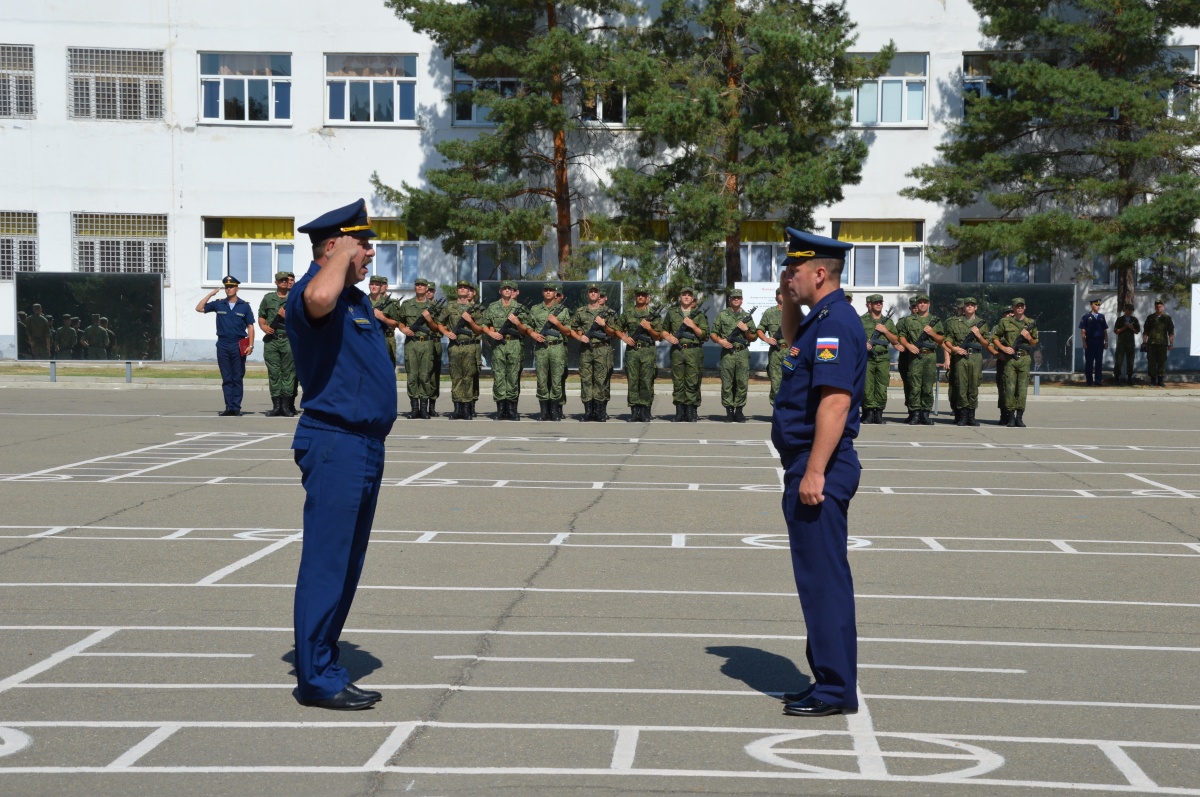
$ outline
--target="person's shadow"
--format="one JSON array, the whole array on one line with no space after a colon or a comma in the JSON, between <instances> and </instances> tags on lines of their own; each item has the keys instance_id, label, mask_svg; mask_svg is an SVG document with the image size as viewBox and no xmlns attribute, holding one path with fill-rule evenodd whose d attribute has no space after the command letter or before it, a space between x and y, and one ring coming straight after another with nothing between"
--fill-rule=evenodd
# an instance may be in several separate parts
<instances>
[{"instance_id":1,"label":"person's shadow","mask_svg":"<svg viewBox=\"0 0 1200 797\"><path fill-rule=\"evenodd\" d=\"M810 679L799 671L790 658L759 649L741 646L708 646L706 652L726 659L719 670L727 677L741 681L751 688L769 696L779 696L785 693L801 691L810 684Z\"/></svg>"},{"instance_id":2,"label":"person's shadow","mask_svg":"<svg viewBox=\"0 0 1200 797\"><path fill-rule=\"evenodd\" d=\"M339 662L347 671L352 682L356 682L382 667L382 661L369 652L362 649L354 643L338 641ZM295 652L294 648L282 656L280 660L292 666L288 674L292 677L296 677L295 662Z\"/></svg>"}]
</instances>

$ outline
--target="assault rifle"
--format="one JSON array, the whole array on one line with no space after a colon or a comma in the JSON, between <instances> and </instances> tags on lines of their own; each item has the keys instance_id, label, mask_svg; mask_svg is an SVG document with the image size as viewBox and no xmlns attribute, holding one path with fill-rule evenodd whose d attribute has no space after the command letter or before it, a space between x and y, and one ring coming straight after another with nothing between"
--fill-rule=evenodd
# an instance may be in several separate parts
<instances>
[{"instance_id":1,"label":"assault rifle","mask_svg":"<svg viewBox=\"0 0 1200 797\"><path fill-rule=\"evenodd\" d=\"M915 343L918 349L933 350L937 349L937 345L926 330L922 328L921 334ZM937 317L929 316L927 323L922 326L932 327L941 322Z\"/></svg>"},{"instance_id":2,"label":"assault rifle","mask_svg":"<svg viewBox=\"0 0 1200 797\"><path fill-rule=\"evenodd\" d=\"M609 337L607 333L607 328L601 328L594 319L585 336L594 341L606 342ZM604 318L607 323L617 316L616 312L612 308L602 307L597 313L595 318Z\"/></svg>"},{"instance_id":3,"label":"assault rifle","mask_svg":"<svg viewBox=\"0 0 1200 797\"><path fill-rule=\"evenodd\" d=\"M681 339L685 336L692 340L699 340L686 323L682 322L679 328L674 334L675 337ZM693 318L702 311L702 303L698 302L692 309L692 313L691 317Z\"/></svg>"},{"instance_id":4,"label":"assault rifle","mask_svg":"<svg viewBox=\"0 0 1200 797\"><path fill-rule=\"evenodd\" d=\"M884 345L891 345L884 334L876 330L872 330L872 334L868 342L868 349L872 351L875 346ZM881 319L878 323L884 323L890 320L896 309L892 307ZM778 338L774 334L770 336Z\"/></svg>"},{"instance_id":5,"label":"assault rifle","mask_svg":"<svg viewBox=\"0 0 1200 797\"><path fill-rule=\"evenodd\" d=\"M757 306L753 306L749 311L743 311L737 315L734 328L730 333L731 335L738 334L742 339L743 345L749 345L748 330L744 331L737 327L736 324L744 322L749 326L754 325L753 317L753 313L757 311ZM726 337L732 343L733 341Z\"/></svg>"},{"instance_id":6,"label":"assault rifle","mask_svg":"<svg viewBox=\"0 0 1200 797\"><path fill-rule=\"evenodd\" d=\"M434 298L430 305L419 315L410 328L414 336L418 334L418 327L424 326L428 332L432 333L433 330L429 329L427 320L425 316L426 311L432 317L436 316L446 306L446 298Z\"/></svg>"}]
</instances>

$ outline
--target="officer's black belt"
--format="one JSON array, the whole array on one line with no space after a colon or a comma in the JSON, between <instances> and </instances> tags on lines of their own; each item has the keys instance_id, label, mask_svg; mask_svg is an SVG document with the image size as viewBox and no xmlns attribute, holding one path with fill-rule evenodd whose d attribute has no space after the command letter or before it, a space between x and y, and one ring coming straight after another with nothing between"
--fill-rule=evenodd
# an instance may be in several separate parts
<instances>
[{"instance_id":1,"label":"officer's black belt","mask_svg":"<svg viewBox=\"0 0 1200 797\"><path fill-rule=\"evenodd\" d=\"M644 342L635 340L631 347L635 349L649 348L655 345L653 342Z\"/></svg>"},{"instance_id":2,"label":"officer's black belt","mask_svg":"<svg viewBox=\"0 0 1200 797\"><path fill-rule=\"evenodd\" d=\"M537 345L547 346L560 345L565 342L560 338L553 338L547 337L544 343Z\"/></svg>"},{"instance_id":3,"label":"officer's black belt","mask_svg":"<svg viewBox=\"0 0 1200 797\"><path fill-rule=\"evenodd\" d=\"M698 347L702 344L696 343L686 343L680 342L682 343L676 344L677 348L685 349L689 349Z\"/></svg>"}]
</instances>

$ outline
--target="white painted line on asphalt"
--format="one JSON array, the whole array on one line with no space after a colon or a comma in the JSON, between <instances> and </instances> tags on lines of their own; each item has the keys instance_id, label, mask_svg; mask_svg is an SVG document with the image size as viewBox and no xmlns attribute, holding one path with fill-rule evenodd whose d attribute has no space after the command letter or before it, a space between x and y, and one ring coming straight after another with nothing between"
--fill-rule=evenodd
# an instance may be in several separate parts
<instances>
[{"instance_id":1,"label":"white painted line on asphalt","mask_svg":"<svg viewBox=\"0 0 1200 797\"><path fill-rule=\"evenodd\" d=\"M182 528L159 538L162 539L179 539L184 537L196 529L192 528Z\"/></svg>"},{"instance_id":2,"label":"white painted line on asphalt","mask_svg":"<svg viewBox=\"0 0 1200 797\"><path fill-rule=\"evenodd\" d=\"M407 486L445 466L447 462L438 462L431 466L398 482L395 486Z\"/></svg>"},{"instance_id":3,"label":"white painted line on asphalt","mask_svg":"<svg viewBox=\"0 0 1200 797\"><path fill-rule=\"evenodd\" d=\"M52 536L74 527L66 526L56 526L44 531L33 534L26 535L31 538L42 538Z\"/></svg>"},{"instance_id":4,"label":"white painted line on asphalt","mask_svg":"<svg viewBox=\"0 0 1200 797\"><path fill-rule=\"evenodd\" d=\"M417 722L404 722L398 724L363 767L370 769L378 769L386 766L391 757L395 755L415 730L418 724Z\"/></svg>"},{"instance_id":5,"label":"white painted line on asphalt","mask_svg":"<svg viewBox=\"0 0 1200 797\"><path fill-rule=\"evenodd\" d=\"M429 531L431 532L426 532L420 535L414 542L423 543L434 541L439 532Z\"/></svg>"},{"instance_id":6,"label":"white painted line on asphalt","mask_svg":"<svg viewBox=\"0 0 1200 797\"><path fill-rule=\"evenodd\" d=\"M1125 751L1117 742L1101 742L1097 746L1129 782L1130 786L1137 789L1158 789L1158 784L1149 777L1142 769Z\"/></svg>"},{"instance_id":7,"label":"white painted line on asphalt","mask_svg":"<svg viewBox=\"0 0 1200 797\"><path fill-rule=\"evenodd\" d=\"M687 535L685 534L671 534L671 547L676 548L681 548L686 547Z\"/></svg>"},{"instance_id":8,"label":"white painted line on asphalt","mask_svg":"<svg viewBox=\"0 0 1200 797\"><path fill-rule=\"evenodd\" d=\"M107 770L122 770L127 769L158 746L182 727L176 724L170 724L159 727L139 743L125 752L106 767Z\"/></svg>"},{"instance_id":9,"label":"white painted line on asphalt","mask_svg":"<svg viewBox=\"0 0 1200 797\"><path fill-rule=\"evenodd\" d=\"M59 471L82 467L91 464L122 457L179 445L181 441L172 441L165 443L116 454L110 454L68 464L7 477L2 481L13 481L42 476L51 475ZM218 433L204 433L193 436L188 440L196 440L210 437Z\"/></svg>"},{"instance_id":10,"label":"white painted line on asphalt","mask_svg":"<svg viewBox=\"0 0 1200 797\"><path fill-rule=\"evenodd\" d=\"M1190 492L1178 489L1146 478L1134 473L1126 473L1125 475L1148 484L1157 488L1165 490L1187 498L1194 498L1197 497Z\"/></svg>"},{"instance_id":11,"label":"white painted line on asphalt","mask_svg":"<svg viewBox=\"0 0 1200 797\"><path fill-rule=\"evenodd\" d=\"M229 575L257 561L294 542L302 539L303 531L289 536L266 547L225 567L220 569L196 582L196 586L207 586L212 585Z\"/></svg>"},{"instance_id":12,"label":"white painted line on asphalt","mask_svg":"<svg viewBox=\"0 0 1200 797\"><path fill-rule=\"evenodd\" d=\"M931 537L921 537L920 540L928 546L931 550L938 551L946 551L947 549L935 539Z\"/></svg>"},{"instance_id":13,"label":"white painted line on asphalt","mask_svg":"<svg viewBox=\"0 0 1200 797\"><path fill-rule=\"evenodd\" d=\"M866 698L861 689L856 688L859 710L855 713L846 715L847 721L847 728L851 736L854 752L857 757L860 774L870 777L884 777L888 775L886 764L879 741L876 735Z\"/></svg>"},{"instance_id":14,"label":"white painted line on asphalt","mask_svg":"<svg viewBox=\"0 0 1200 797\"><path fill-rule=\"evenodd\" d=\"M1066 553L1079 553L1079 551L1062 540L1049 540L1050 543L1058 549Z\"/></svg>"},{"instance_id":15,"label":"white painted line on asphalt","mask_svg":"<svg viewBox=\"0 0 1200 797\"><path fill-rule=\"evenodd\" d=\"M25 685L28 680L50 669L110 637L117 633L121 629L117 627L102 627L78 642L64 648L39 662L12 675L0 680L0 693Z\"/></svg>"},{"instance_id":16,"label":"white painted line on asphalt","mask_svg":"<svg viewBox=\"0 0 1200 797\"><path fill-rule=\"evenodd\" d=\"M550 540L548 544L551 545L557 546L561 545L567 540L570 535L569 533L559 533Z\"/></svg>"},{"instance_id":17,"label":"white painted line on asphalt","mask_svg":"<svg viewBox=\"0 0 1200 797\"><path fill-rule=\"evenodd\" d=\"M232 445L179 458L159 464L100 480L100 483L109 483L126 478L140 476L155 470L205 458L210 454L222 453L258 443L265 439L277 438L283 436L282 434L263 434Z\"/></svg>"},{"instance_id":18,"label":"white painted line on asphalt","mask_svg":"<svg viewBox=\"0 0 1200 797\"><path fill-rule=\"evenodd\" d=\"M105 658L128 657L161 658L252 658L255 654L243 653L201 653L179 652L82 652L74 655L78 657L92 657Z\"/></svg>"},{"instance_id":19,"label":"white painted line on asphalt","mask_svg":"<svg viewBox=\"0 0 1200 797\"><path fill-rule=\"evenodd\" d=\"M1093 463L1104 464L1102 460L1090 456L1083 453L1075 448L1063 445L1055 445L1054 448L1074 455Z\"/></svg>"},{"instance_id":20,"label":"white painted line on asphalt","mask_svg":"<svg viewBox=\"0 0 1200 797\"><path fill-rule=\"evenodd\" d=\"M475 453L490 442L496 439L493 437L487 437L480 440L462 452L465 455Z\"/></svg>"},{"instance_id":21,"label":"white painted line on asphalt","mask_svg":"<svg viewBox=\"0 0 1200 797\"><path fill-rule=\"evenodd\" d=\"M470 654L462 655L444 655L432 656L436 660L452 660L467 659L479 661L502 662L562 663L632 663L636 660L629 658L546 658L524 657L494 657L478 656Z\"/></svg>"},{"instance_id":22,"label":"white painted line on asphalt","mask_svg":"<svg viewBox=\"0 0 1200 797\"><path fill-rule=\"evenodd\" d=\"M939 666L905 665L877 664L868 664L858 663L858 669L900 670L928 671L941 672L961 672L995 674L1027 674L1027 670L1021 669L991 668L982 668Z\"/></svg>"},{"instance_id":23,"label":"white painted line on asphalt","mask_svg":"<svg viewBox=\"0 0 1200 797\"><path fill-rule=\"evenodd\" d=\"M639 729L635 727L623 726L616 730L613 753L610 763L610 769L618 771L628 771L632 769L639 737Z\"/></svg>"}]
</instances>

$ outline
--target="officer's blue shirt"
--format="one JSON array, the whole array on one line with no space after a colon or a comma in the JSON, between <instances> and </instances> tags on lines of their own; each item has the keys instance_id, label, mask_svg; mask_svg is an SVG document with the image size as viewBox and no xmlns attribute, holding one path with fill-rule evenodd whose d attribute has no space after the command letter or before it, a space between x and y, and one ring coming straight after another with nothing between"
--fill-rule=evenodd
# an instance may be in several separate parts
<instances>
[{"instance_id":1,"label":"officer's blue shirt","mask_svg":"<svg viewBox=\"0 0 1200 797\"><path fill-rule=\"evenodd\" d=\"M298 379L303 389L302 406L305 418L381 440L387 436L397 416L397 389L395 371L368 296L355 286L343 289L331 314L314 323L307 316L302 298L304 290L321 268L313 262L307 272L299 279L289 293L286 304L287 331Z\"/></svg>"},{"instance_id":2,"label":"officer's blue shirt","mask_svg":"<svg viewBox=\"0 0 1200 797\"><path fill-rule=\"evenodd\" d=\"M845 298L844 290L837 289L818 302L801 322L792 347L786 352L782 365L782 381L776 397L772 425L772 442L783 457L812 449L815 430L817 407L824 386L850 391L851 404L842 438L842 444L856 438L859 431L861 407L864 395L867 354L861 319Z\"/></svg>"},{"instance_id":3,"label":"officer's blue shirt","mask_svg":"<svg viewBox=\"0 0 1200 797\"><path fill-rule=\"evenodd\" d=\"M1085 342L1102 342L1108 326L1103 313L1093 313L1089 312L1083 316L1079 325L1079 329L1083 330Z\"/></svg>"},{"instance_id":4,"label":"officer's blue shirt","mask_svg":"<svg viewBox=\"0 0 1200 797\"><path fill-rule=\"evenodd\" d=\"M255 323L255 316L249 304L239 297L231 310L228 300L223 299L211 301L204 306L204 313L217 313L216 325L218 341L234 342L248 336L246 330Z\"/></svg>"}]
</instances>

